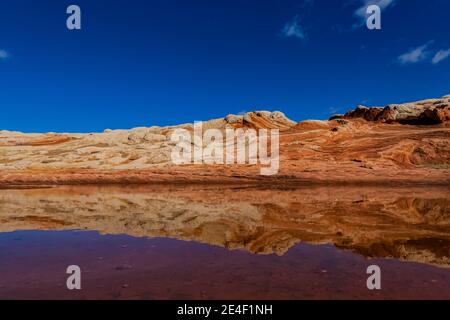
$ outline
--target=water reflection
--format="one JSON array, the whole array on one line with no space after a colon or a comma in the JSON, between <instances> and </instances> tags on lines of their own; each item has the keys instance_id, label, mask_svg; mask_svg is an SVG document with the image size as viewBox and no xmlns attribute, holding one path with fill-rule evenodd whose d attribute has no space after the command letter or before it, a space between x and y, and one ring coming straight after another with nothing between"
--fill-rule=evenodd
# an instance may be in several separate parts
<instances>
[{"instance_id":1,"label":"water reflection","mask_svg":"<svg viewBox=\"0 0 450 320\"><path fill-rule=\"evenodd\" d=\"M0 190L0 232L9 232L19 230L65 230L80 229L95 230L103 234L124 234L136 237L161 237L192 241L234 249L243 249L256 254L271 254L284 255L291 247L300 242L312 244L332 244L338 248L347 249L370 258L388 258L423 263L446 268L450 266L450 192L441 188L369 188L333 187L288 189L272 188L204 186L190 186L64 187L42 189Z\"/></svg>"}]
</instances>

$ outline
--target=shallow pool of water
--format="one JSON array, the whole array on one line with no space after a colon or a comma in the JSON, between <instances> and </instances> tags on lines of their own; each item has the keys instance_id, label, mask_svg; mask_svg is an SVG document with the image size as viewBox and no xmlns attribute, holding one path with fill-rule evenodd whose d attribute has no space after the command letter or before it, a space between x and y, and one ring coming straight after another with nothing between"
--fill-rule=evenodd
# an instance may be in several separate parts
<instances>
[{"instance_id":1,"label":"shallow pool of water","mask_svg":"<svg viewBox=\"0 0 450 320\"><path fill-rule=\"evenodd\" d=\"M245 187L195 186L164 186L130 187L62 187L46 189L0 190L0 299L308 299L450 299L450 196L447 190L433 188L395 189L360 188L316 188L280 189ZM77 264L81 269L82 290L68 290L66 286L66 267ZM375 264L381 268L381 290L367 290L367 267Z\"/></svg>"}]
</instances>

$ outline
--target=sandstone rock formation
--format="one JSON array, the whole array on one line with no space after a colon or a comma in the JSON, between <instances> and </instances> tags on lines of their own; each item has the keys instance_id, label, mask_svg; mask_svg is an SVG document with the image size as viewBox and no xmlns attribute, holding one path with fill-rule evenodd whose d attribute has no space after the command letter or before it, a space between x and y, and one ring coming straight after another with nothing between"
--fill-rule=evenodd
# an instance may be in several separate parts
<instances>
[{"instance_id":1,"label":"sandstone rock formation","mask_svg":"<svg viewBox=\"0 0 450 320\"><path fill-rule=\"evenodd\" d=\"M266 177L260 175L260 165L209 165L203 164L173 165L170 155L175 144L170 138L173 131L180 128L193 132L193 124L164 127L157 126L136 128L128 130L106 130L101 133L77 134L60 134L54 133L34 134L6 131L0 131L0 186L69 184L128 183L218 183L323 184L433 184L449 186L450 182L450 159L449 97L374 108L360 107L343 115L338 115L327 121L312 120L295 123L280 112L256 111L203 122L203 129L215 128L221 130L229 128L258 129L280 129L280 168L277 175Z\"/></svg>"},{"instance_id":2,"label":"sandstone rock formation","mask_svg":"<svg viewBox=\"0 0 450 320\"><path fill-rule=\"evenodd\" d=\"M225 117L225 122L229 125L235 128L251 128L258 129L262 128L269 129L288 129L296 124L295 122L289 119L281 112L277 111L273 112L265 111L257 111L253 112L248 112L243 115L229 115Z\"/></svg>"},{"instance_id":3,"label":"sandstone rock formation","mask_svg":"<svg viewBox=\"0 0 450 320\"><path fill-rule=\"evenodd\" d=\"M422 125L445 124L450 121L450 99L448 95L440 99L429 99L410 103L400 104L392 104L385 107L374 107L370 108L363 106L359 106L354 110L349 111L344 115L333 115L330 120L339 119L350 119L361 118L370 121L376 121L388 123L396 123Z\"/></svg>"}]
</instances>

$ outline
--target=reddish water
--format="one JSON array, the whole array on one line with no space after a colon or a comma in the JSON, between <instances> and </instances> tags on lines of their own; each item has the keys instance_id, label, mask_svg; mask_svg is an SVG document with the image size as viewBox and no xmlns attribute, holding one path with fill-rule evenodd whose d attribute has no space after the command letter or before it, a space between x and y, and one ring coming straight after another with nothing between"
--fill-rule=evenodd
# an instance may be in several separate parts
<instances>
[{"instance_id":1,"label":"reddish water","mask_svg":"<svg viewBox=\"0 0 450 320\"><path fill-rule=\"evenodd\" d=\"M340 250L331 245L317 245L299 244L294 246L284 255L259 255L239 250L232 250L200 243L162 238L138 238L122 235L101 235L92 231L17 231L0 234L0 299L7 299L221 299L418 299L450 299L450 269L440 268L418 263L384 259L370 260L346 250ZM82 290L69 291L66 287L66 267L74 263L82 268ZM372 264L380 265L382 273L382 290L371 291L366 288L366 267Z\"/></svg>"}]
</instances>

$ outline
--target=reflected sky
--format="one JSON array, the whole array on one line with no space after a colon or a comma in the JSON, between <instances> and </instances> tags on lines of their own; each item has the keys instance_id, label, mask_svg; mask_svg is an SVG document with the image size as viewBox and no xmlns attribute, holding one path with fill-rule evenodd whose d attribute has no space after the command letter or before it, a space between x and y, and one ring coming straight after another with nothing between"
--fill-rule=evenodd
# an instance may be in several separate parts
<instances>
[{"instance_id":1,"label":"reflected sky","mask_svg":"<svg viewBox=\"0 0 450 320\"><path fill-rule=\"evenodd\" d=\"M379 189L359 188L276 189L247 187L193 186L173 186L131 187L60 187L54 189L0 190L0 298L21 298L190 299L319 299L450 298L450 233L449 192L440 188ZM83 290L75 292L65 289L65 267L75 263L82 268ZM366 287L366 267L377 263L382 269L382 291L369 291Z\"/></svg>"}]
</instances>

